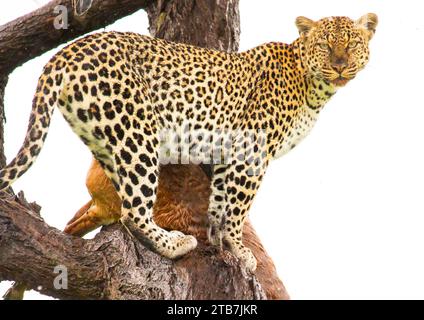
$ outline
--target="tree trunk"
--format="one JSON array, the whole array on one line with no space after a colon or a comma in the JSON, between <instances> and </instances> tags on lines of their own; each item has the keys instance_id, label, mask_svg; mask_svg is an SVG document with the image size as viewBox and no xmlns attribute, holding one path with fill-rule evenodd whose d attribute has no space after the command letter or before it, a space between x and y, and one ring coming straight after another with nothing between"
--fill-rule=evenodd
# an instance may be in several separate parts
<instances>
[{"instance_id":1,"label":"tree trunk","mask_svg":"<svg viewBox=\"0 0 424 320\"><path fill-rule=\"evenodd\" d=\"M160 0L151 4L146 8L149 18L149 30L153 36L172 41L190 44L194 45L228 52L233 51L238 51L240 30L239 4L239 0L228 0L224 1L210 0L203 1L187 0L172 1Z\"/></svg>"},{"instance_id":2,"label":"tree trunk","mask_svg":"<svg viewBox=\"0 0 424 320\"><path fill-rule=\"evenodd\" d=\"M181 206L191 215L187 219L193 224L186 227L199 237L199 248L177 261L170 261L150 251L132 239L120 225L107 226L91 241L69 236L45 224L38 215L39 209L37 205L27 203L21 194L17 197L3 194L0 199L0 280L13 280L23 282L28 287L48 295L63 299L242 299L287 299L288 295L277 275L272 261L266 253L251 225L247 223L244 232L245 243L254 250L259 262L256 275L247 274L231 254L208 246L205 240L205 208L208 192L191 195L193 201L181 200L188 191L176 187L184 178L198 181L192 191L209 189L210 166L202 166L203 171L194 166L163 167L160 177L164 196L157 201L164 208L172 208L171 203ZM93 0L90 9L81 16L75 15L70 1L53 1L37 11L9 23L0 29L0 116L3 111L3 96L8 73L26 61L58 45L84 33L106 25L143 7L148 12L151 35L175 41L227 51L237 51L239 40L239 23L238 0L207 0L203 1L187 0L132 1ZM52 27L53 7L64 4L70 11L68 30L57 30ZM66 266L68 274L68 290L59 290L54 287L54 268L59 265ZM0 133L0 164L4 165L3 138L3 127L1 122Z\"/></svg>"}]
</instances>

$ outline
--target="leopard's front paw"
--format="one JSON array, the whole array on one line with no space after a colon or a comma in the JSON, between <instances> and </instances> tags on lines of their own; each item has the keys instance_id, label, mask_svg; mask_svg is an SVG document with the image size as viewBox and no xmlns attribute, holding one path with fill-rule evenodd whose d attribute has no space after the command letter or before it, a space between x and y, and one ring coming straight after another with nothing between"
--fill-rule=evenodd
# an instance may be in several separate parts
<instances>
[{"instance_id":1,"label":"leopard's front paw","mask_svg":"<svg viewBox=\"0 0 424 320\"><path fill-rule=\"evenodd\" d=\"M256 258L253 254L251 250L248 248L244 247L243 249L239 251L236 255L241 261L248 271L253 272L256 270L257 266L257 262Z\"/></svg>"},{"instance_id":2,"label":"leopard's front paw","mask_svg":"<svg viewBox=\"0 0 424 320\"><path fill-rule=\"evenodd\" d=\"M256 270L257 266L257 261L254 255L250 249L244 246L241 242L237 241L233 242L228 241L229 247L230 247L230 251L237 257L246 268L248 271L253 272Z\"/></svg>"}]
</instances>

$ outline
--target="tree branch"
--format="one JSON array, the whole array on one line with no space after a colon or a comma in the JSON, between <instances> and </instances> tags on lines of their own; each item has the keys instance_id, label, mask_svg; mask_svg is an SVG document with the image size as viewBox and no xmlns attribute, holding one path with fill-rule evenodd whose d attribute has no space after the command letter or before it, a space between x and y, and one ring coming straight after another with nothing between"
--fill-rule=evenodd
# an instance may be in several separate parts
<instances>
[{"instance_id":1,"label":"tree branch","mask_svg":"<svg viewBox=\"0 0 424 320\"><path fill-rule=\"evenodd\" d=\"M219 253L214 249L201 245L198 249L177 261L173 262L152 252L130 237L123 227L117 224L106 228L90 241L66 235L62 232L49 226L39 217L37 205L25 203L23 197L7 196L3 195L0 199L0 280L16 280L24 283L28 286L50 296L62 299L266 299L265 295L255 276L247 274L232 255L224 251ZM55 289L53 284L56 276L53 269L59 265L66 266L68 273L68 289ZM28 261L31 261L31 268L28 268Z\"/></svg>"},{"instance_id":2,"label":"tree branch","mask_svg":"<svg viewBox=\"0 0 424 320\"><path fill-rule=\"evenodd\" d=\"M121 18L131 14L155 2L154 0L93 0L90 9L80 16L75 14L72 5L72 0L54 0L35 11L14 20L0 27L0 74L7 75L17 67L37 56L61 44L91 31L104 27ZM59 6L63 6L67 8L68 15L67 16L69 25L67 29L55 29L54 20L59 14L55 9Z\"/></svg>"}]
</instances>

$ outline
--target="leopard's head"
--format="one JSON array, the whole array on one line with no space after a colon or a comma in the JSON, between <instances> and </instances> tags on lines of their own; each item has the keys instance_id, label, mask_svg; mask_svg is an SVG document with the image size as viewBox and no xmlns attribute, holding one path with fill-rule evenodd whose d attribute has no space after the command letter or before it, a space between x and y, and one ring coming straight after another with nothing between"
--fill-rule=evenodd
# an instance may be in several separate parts
<instances>
[{"instance_id":1,"label":"leopard's head","mask_svg":"<svg viewBox=\"0 0 424 320\"><path fill-rule=\"evenodd\" d=\"M321 78L336 86L344 86L347 82L355 77L358 72L364 68L369 59L369 49L368 45L375 32L378 21L376 14L370 13L355 21L347 17L331 17L322 19L318 21L314 21L304 17L297 17L296 24L300 34L300 40L304 45L304 50L302 57L304 63L309 73L316 77Z\"/></svg>"}]
</instances>

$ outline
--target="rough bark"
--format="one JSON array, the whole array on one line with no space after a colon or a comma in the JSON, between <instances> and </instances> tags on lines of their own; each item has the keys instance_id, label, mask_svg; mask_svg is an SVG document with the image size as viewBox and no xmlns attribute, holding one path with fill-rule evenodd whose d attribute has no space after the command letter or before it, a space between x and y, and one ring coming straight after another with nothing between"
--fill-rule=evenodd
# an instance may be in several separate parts
<instances>
[{"instance_id":1,"label":"rough bark","mask_svg":"<svg viewBox=\"0 0 424 320\"><path fill-rule=\"evenodd\" d=\"M154 2L153 0L93 0L90 9L80 16L75 14L72 4L73 0L54 0L35 11L12 21L0 27L0 74L6 75L25 62L59 45L86 33L106 26L119 19L144 8ZM54 24L55 18L60 14L54 9L63 6L67 8L68 16L68 29L55 29Z\"/></svg>"},{"instance_id":2,"label":"rough bark","mask_svg":"<svg viewBox=\"0 0 424 320\"><path fill-rule=\"evenodd\" d=\"M91 241L69 236L45 224L38 215L39 206L27 204L22 195L18 198L3 194L0 199L0 280L11 280L20 281L44 294L63 299L75 298L83 299L262 299L267 297L258 280L260 277L263 285L274 286L274 294L268 294L268 298L283 299L288 297L283 285L276 275L275 268L250 224L246 227L252 235L251 241L264 255L263 263L269 263L269 275L255 276L245 273L233 256L226 251L220 252L201 243L195 251L174 263L151 252L132 239L119 224L105 228ZM104 26L141 8L148 9L151 34L170 40L195 44L227 51L237 50L239 33L238 0L207 0L203 1L187 0L142 1L132 0L93 0L90 9L81 16L75 15L70 5L74 1L55 0L36 11L0 27L0 98L0 109L3 105L2 97L8 74L21 64L46 51L87 32ZM53 9L58 5L65 5L69 12L69 29L56 31L52 26L55 15ZM65 265L68 269L68 290L55 290L52 281L57 275L51 271L58 265ZM168 175L161 176L161 180L170 181L178 178L178 169ZM200 170L192 170L193 174L200 178L204 175ZM210 167L203 166L204 171L210 176ZM3 137L3 131L0 127L0 144ZM0 148L1 162L5 155Z\"/></svg>"},{"instance_id":3,"label":"rough bark","mask_svg":"<svg viewBox=\"0 0 424 320\"><path fill-rule=\"evenodd\" d=\"M149 17L149 30L153 36L179 42L196 45L202 47L212 48L223 51L237 51L239 46L239 37L240 33L239 0L227 0L223 1L209 0L204 1L184 0L174 1L164 0L160 0L150 4L146 9Z\"/></svg>"},{"instance_id":4,"label":"rough bark","mask_svg":"<svg viewBox=\"0 0 424 320\"><path fill-rule=\"evenodd\" d=\"M200 245L198 249L179 260L174 262L155 254L130 237L121 225L116 224L106 228L93 239L89 240L69 236L43 222L38 213L39 209L37 205L27 203L22 197L3 196L0 200L1 213L0 218L0 279L13 279L27 284L27 286L47 295L62 299L229 299L262 299L267 298L255 276L246 274L232 255L224 251L218 252L210 247ZM68 272L68 288L64 290L57 290L52 285L57 274L51 271L58 265L66 265Z\"/></svg>"}]
</instances>

